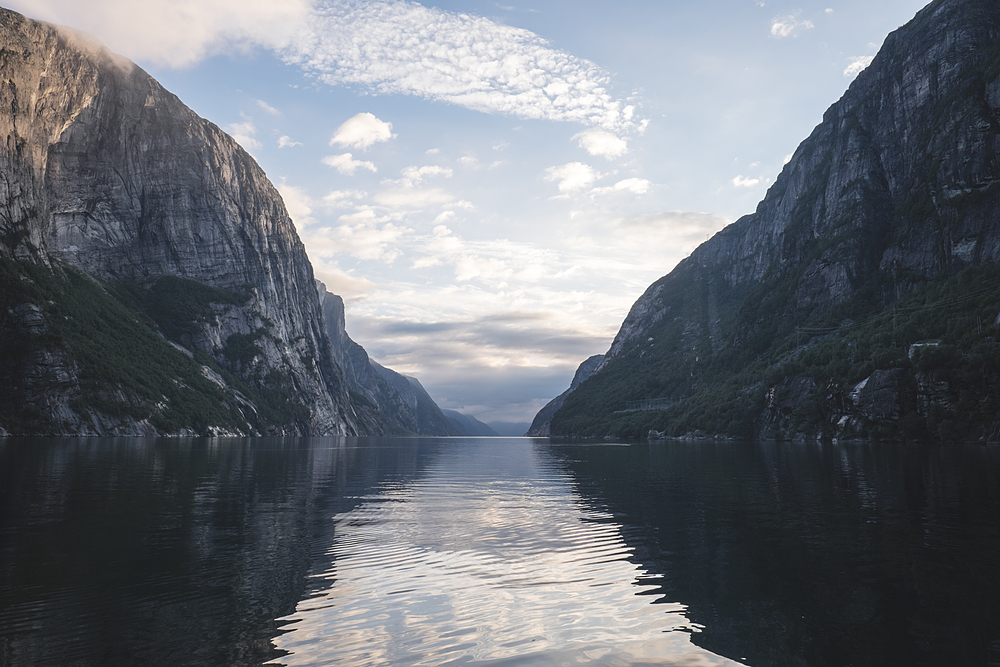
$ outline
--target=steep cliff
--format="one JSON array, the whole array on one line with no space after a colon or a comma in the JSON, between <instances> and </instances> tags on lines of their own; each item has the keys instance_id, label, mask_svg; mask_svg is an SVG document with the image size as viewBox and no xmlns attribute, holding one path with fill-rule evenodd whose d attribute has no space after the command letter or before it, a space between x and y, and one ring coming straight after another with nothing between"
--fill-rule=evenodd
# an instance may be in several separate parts
<instances>
[{"instance_id":1,"label":"steep cliff","mask_svg":"<svg viewBox=\"0 0 1000 667\"><path fill-rule=\"evenodd\" d=\"M345 434L358 430L344 380L333 358L309 261L278 193L253 159L221 129L197 116L138 67L81 35L0 9L0 240L4 289L0 325L9 344L0 364L6 387L0 418L15 431L89 434L234 433ZM90 305L81 310L73 304L83 299ZM132 381L147 372L149 381ZM24 354L9 353L15 344Z\"/></svg>"},{"instance_id":2,"label":"steep cliff","mask_svg":"<svg viewBox=\"0 0 1000 667\"><path fill-rule=\"evenodd\" d=\"M992 0L936 0L887 38L878 54L797 150L755 211L724 229L647 290L630 311L608 353L603 367L568 398L552 421L552 433L644 435L651 428L677 435L695 433L781 437L843 436L995 438L1000 408L995 317L1000 307L996 286L1000 239L1000 5ZM627 411L626 401L670 397L658 404L668 409Z\"/></svg>"},{"instance_id":3,"label":"steep cliff","mask_svg":"<svg viewBox=\"0 0 1000 667\"><path fill-rule=\"evenodd\" d=\"M417 382L418 391L407 378L372 362L364 348L351 339L346 330L344 302L340 296L327 292L323 283L317 284L322 304L325 323L335 359L343 372L358 418L367 434L386 434L457 435L436 404Z\"/></svg>"},{"instance_id":4,"label":"steep cliff","mask_svg":"<svg viewBox=\"0 0 1000 667\"><path fill-rule=\"evenodd\" d=\"M569 388L544 406L536 415L525 435L529 437L548 437L550 433L551 421L556 412L561 408L569 394L576 390L583 381L587 379L598 369L605 359L605 355L594 355L581 363L574 375Z\"/></svg>"}]
</instances>

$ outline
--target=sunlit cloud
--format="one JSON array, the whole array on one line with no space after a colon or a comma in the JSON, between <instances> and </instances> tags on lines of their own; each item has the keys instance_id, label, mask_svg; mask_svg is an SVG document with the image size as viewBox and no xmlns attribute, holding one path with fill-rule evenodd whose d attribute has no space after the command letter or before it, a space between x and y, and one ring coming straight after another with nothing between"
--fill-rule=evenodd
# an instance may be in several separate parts
<instances>
[{"instance_id":1,"label":"sunlit cloud","mask_svg":"<svg viewBox=\"0 0 1000 667\"><path fill-rule=\"evenodd\" d=\"M262 110L270 115L276 116L281 115L280 111L262 100L256 100L256 105Z\"/></svg>"},{"instance_id":2,"label":"sunlit cloud","mask_svg":"<svg viewBox=\"0 0 1000 667\"><path fill-rule=\"evenodd\" d=\"M748 188L758 185L761 181L760 179L756 178L745 177L741 175L737 175L731 182L735 187Z\"/></svg>"},{"instance_id":3,"label":"sunlit cloud","mask_svg":"<svg viewBox=\"0 0 1000 667\"><path fill-rule=\"evenodd\" d=\"M597 128L590 128L573 136L573 140L578 141L579 145L591 155L605 157L609 159L619 157L627 152L627 142L611 133Z\"/></svg>"},{"instance_id":4,"label":"sunlit cloud","mask_svg":"<svg viewBox=\"0 0 1000 667\"><path fill-rule=\"evenodd\" d=\"M373 172L377 172L377 167L370 161L355 160L350 152L345 154L322 157L322 162L327 165L334 168L340 173L344 175L354 175L358 169L364 169Z\"/></svg>"},{"instance_id":5,"label":"sunlit cloud","mask_svg":"<svg viewBox=\"0 0 1000 667\"><path fill-rule=\"evenodd\" d=\"M619 181L612 186L596 188L591 192L594 194L608 194L618 192L624 192L639 195L644 194L649 191L652 184L649 180L638 178L630 178Z\"/></svg>"},{"instance_id":6,"label":"sunlit cloud","mask_svg":"<svg viewBox=\"0 0 1000 667\"><path fill-rule=\"evenodd\" d=\"M852 78L856 77L859 73L868 67L874 59L874 56L859 56L849 58L849 65L844 69L843 73L845 77Z\"/></svg>"},{"instance_id":7,"label":"sunlit cloud","mask_svg":"<svg viewBox=\"0 0 1000 667\"><path fill-rule=\"evenodd\" d=\"M229 124L225 128L232 138L238 142L243 148L249 152L262 148L261 142L256 139L257 129L255 124L252 118L241 114L243 119L241 122Z\"/></svg>"},{"instance_id":8,"label":"sunlit cloud","mask_svg":"<svg viewBox=\"0 0 1000 667\"><path fill-rule=\"evenodd\" d=\"M278 148L284 148L304 145L300 142L292 140L290 136L285 135L278 138Z\"/></svg>"},{"instance_id":9,"label":"sunlit cloud","mask_svg":"<svg viewBox=\"0 0 1000 667\"><path fill-rule=\"evenodd\" d=\"M113 51L135 59L173 67L189 67L213 54L243 52L255 47L282 49L306 22L314 7L316 0L210 0L19 0L8 0L4 6L45 21L72 26L95 36Z\"/></svg>"},{"instance_id":10,"label":"sunlit cloud","mask_svg":"<svg viewBox=\"0 0 1000 667\"><path fill-rule=\"evenodd\" d=\"M615 130L634 126L634 109L609 93L610 76L594 63L549 47L545 39L527 30L508 26L483 17L447 11L398 0L372 0L368 2L327 2L318 7L305 28L284 52L285 61L298 66L331 86L351 85L375 93L414 95L489 113L500 113L525 118L578 122Z\"/></svg>"},{"instance_id":11,"label":"sunlit cloud","mask_svg":"<svg viewBox=\"0 0 1000 667\"><path fill-rule=\"evenodd\" d=\"M593 168L586 164L578 162L573 162L559 166L549 167L545 172L545 180L558 183L559 192L568 193L577 191L587 188L597 179L597 173Z\"/></svg>"},{"instance_id":12,"label":"sunlit cloud","mask_svg":"<svg viewBox=\"0 0 1000 667\"><path fill-rule=\"evenodd\" d=\"M346 121L338 127L330 141L331 146L338 145L349 148L365 150L376 143L386 142L393 138L391 123L382 120L370 113L364 112L356 115Z\"/></svg>"}]
</instances>

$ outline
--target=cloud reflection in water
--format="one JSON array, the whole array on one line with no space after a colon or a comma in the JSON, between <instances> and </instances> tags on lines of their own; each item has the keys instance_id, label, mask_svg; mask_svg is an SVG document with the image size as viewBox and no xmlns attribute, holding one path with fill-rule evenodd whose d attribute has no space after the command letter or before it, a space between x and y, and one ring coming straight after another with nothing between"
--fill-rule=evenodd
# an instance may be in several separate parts
<instances>
[{"instance_id":1,"label":"cloud reflection in water","mask_svg":"<svg viewBox=\"0 0 1000 667\"><path fill-rule=\"evenodd\" d=\"M314 594L300 603L275 645L292 653L280 660L286 665L430 665L474 663L532 665L584 664L621 665L737 665L691 644L684 605L650 598L658 588L647 573L628 560L631 552L611 516L587 507L573 492L569 476L548 457L542 447L525 440L500 440L465 441L442 450L441 458L415 483L386 485L353 510L333 517L336 525L328 569L313 574Z\"/></svg>"}]
</instances>

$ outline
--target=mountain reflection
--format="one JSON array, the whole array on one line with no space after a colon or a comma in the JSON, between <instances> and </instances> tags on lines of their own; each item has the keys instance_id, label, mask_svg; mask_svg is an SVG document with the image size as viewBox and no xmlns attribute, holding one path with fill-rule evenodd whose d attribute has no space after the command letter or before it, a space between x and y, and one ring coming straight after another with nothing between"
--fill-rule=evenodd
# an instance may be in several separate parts
<instances>
[{"instance_id":1,"label":"mountain reflection","mask_svg":"<svg viewBox=\"0 0 1000 667\"><path fill-rule=\"evenodd\" d=\"M293 438L241 440L64 439L0 440L0 665L256 665L280 656L270 641L279 631L274 619L290 613L303 595L313 556L331 541L329 516L349 509L372 487L387 480L406 480L416 475L427 452L423 442L383 449L358 440Z\"/></svg>"},{"instance_id":2,"label":"mountain reflection","mask_svg":"<svg viewBox=\"0 0 1000 667\"><path fill-rule=\"evenodd\" d=\"M695 643L719 654L743 658L753 665L1000 665L1000 572L1000 451L996 447L927 445L804 445L785 443L649 443L621 449L568 445L552 449L575 479L576 491L619 521L637 565L662 574L659 593L687 605L687 616L705 629L691 638Z\"/></svg>"}]
</instances>

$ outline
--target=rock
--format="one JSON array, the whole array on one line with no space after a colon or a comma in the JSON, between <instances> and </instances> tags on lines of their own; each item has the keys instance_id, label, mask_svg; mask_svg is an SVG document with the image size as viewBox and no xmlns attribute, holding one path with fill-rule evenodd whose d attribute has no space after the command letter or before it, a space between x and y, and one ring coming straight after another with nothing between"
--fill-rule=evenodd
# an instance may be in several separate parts
<instances>
[{"instance_id":1,"label":"rock","mask_svg":"<svg viewBox=\"0 0 1000 667\"><path fill-rule=\"evenodd\" d=\"M692 395L726 388L733 418L718 419L707 411L699 417L706 423L685 425L710 432L738 428L745 433L746 418L753 418L758 434L778 434L788 427L787 404L768 394L763 413L753 397L760 396L759 378L742 378L743 386L731 387L736 376L763 360L782 359L788 348L828 335L846 336L847 326L804 327L840 306L862 301L877 310L929 284L967 269L996 266L1000 260L1000 143L995 140L1000 117L1000 79L993 54L1000 27L1000 5L984 0L935 0L904 26L888 36L878 54L796 150L753 213L740 218L694 250L668 274L650 285L629 311L596 377L571 394L550 421L555 435L570 435L602 428L644 428L613 416L622 394L634 386L646 396ZM901 414L892 396L899 373L872 376L858 413L824 413L825 404L810 418L813 428L826 428L827 418L894 420ZM770 370L799 375L789 360L788 371L773 365ZM834 384L854 382L857 378L841 377Z\"/></svg>"},{"instance_id":2,"label":"rock","mask_svg":"<svg viewBox=\"0 0 1000 667\"><path fill-rule=\"evenodd\" d=\"M530 427L525 435L529 437L548 437L550 433L550 426L552 417L563 404L567 396L578 388L580 384L592 376L600 367L604 361L606 355L594 355L583 362L578 368L568 389L544 406L536 415Z\"/></svg>"},{"instance_id":3,"label":"rock","mask_svg":"<svg viewBox=\"0 0 1000 667\"><path fill-rule=\"evenodd\" d=\"M353 341L346 331L344 302L340 296L327 292L323 283L316 283L322 303L325 323L333 354L343 373L349 390L362 397L367 406L356 400L355 410L364 425L366 433L374 434L456 435L455 429L417 380L415 388L405 377L374 363L362 346Z\"/></svg>"},{"instance_id":4,"label":"rock","mask_svg":"<svg viewBox=\"0 0 1000 667\"><path fill-rule=\"evenodd\" d=\"M273 426L273 433L332 435L358 432L346 385L329 347L311 266L280 196L251 156L219 128L195 114L138 67L79 34L0 9L0 39L4 45L0 62L0 209L0 233L8 242L0 247L0 257L44 264L62 261L101 281L123 281L147 286L168 275L247 295L246 303L218 306L217 318L183 343L195 351L216 357L231 336L258 336L259 355L242 379L266 389L266 378L280 377L310 411L306 422ZM108 423L97 419L94 429L106 428Z\"/></svg>"}]
</instances>

